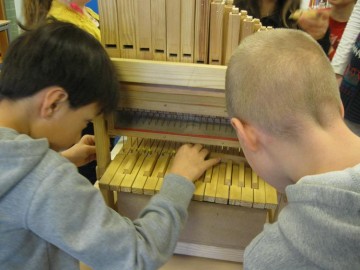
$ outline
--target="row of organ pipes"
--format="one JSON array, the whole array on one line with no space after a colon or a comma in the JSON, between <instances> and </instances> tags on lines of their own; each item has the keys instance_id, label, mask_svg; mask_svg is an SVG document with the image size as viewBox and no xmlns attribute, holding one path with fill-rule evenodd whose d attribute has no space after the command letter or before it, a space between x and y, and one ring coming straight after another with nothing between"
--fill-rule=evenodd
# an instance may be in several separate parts
<instances>
[{"instance_id":1,"label":"row of organ pipes","mask_svg":"<svg viewBox=\"0 0 360 270\"><path fill-rule=\"evenodd\" d=\"M102 43L112 57L151 60L222 65L226 65L233 51L245 37L257 31L266 30L270 28L261 25L260 20L248 15L247 10L240 10L233 5L233 0L103 0L99 0L99 7L102 38Z\"/></svg>"}]
</instances>

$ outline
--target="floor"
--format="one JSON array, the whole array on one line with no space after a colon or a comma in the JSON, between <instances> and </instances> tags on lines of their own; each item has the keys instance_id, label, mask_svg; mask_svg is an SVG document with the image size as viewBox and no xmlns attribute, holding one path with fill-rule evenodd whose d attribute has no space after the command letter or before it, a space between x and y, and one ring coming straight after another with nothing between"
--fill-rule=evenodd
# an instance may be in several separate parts
<instances>
[{"instance_id":1,"label":"floor","mask_svg":"<svg viewBox=\"0 0 360 270\"><path fill-rule=\"evenodd\" d=\"M244 270L241 263L230 262L210 259L204 258L187 256L183 255L174 255L164 266L159 269L160 270L205 270ZM90 270L92 269L83 264L81 264L80 267L81 270Z\"/></svg>"}]
</instances>

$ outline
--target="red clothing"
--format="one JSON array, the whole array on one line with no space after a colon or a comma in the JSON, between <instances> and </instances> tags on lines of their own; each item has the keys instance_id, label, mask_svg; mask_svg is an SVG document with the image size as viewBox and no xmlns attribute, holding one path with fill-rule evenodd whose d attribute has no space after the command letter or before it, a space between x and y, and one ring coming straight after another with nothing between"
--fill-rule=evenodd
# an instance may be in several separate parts
<instances>
[{"instance_id":1,"label":"red clothing","mask_svg":"<svg viewBox=\"0 0 360 270\"><path fill-rule=\"evenodd\" d=\"M330 50L328 54L329 59L332 60L344 31L344 30L346 26L347 22L339 22L335 20L330 17L329 19L330 37L331 46Z\"/></svg>"}]
</instances>

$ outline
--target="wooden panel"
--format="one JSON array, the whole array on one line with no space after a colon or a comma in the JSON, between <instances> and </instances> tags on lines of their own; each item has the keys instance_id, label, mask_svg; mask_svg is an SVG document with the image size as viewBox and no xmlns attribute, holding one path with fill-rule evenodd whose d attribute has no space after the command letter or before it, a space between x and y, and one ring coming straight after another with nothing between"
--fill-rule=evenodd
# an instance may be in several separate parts
<instances>
[{"instance_id":1,"label":"wooden panel","mask_svg":"<svg viewBox=\"0 0 360 270\"><path fill-rule=\"evenodd\" d=\"M181 0L166 0L166 22L167 30L166 28L167 34L167 61L178 62L180 61L180 57L181 49L180 51L181 43L181 12L179 12L181 9Z\"/></svg>"},{"instance_id":2,"label":"wooden panel","mask_svg":"<svg viewBox=\"0 0 360 270\"><path fill-rule=\"evenodd\" d=\"M98 3L99 10L99 14L101 29L101 41L106 50L111 57L121 57L120 50L119 31L118 26L118 22L117 11L118 13L117 4L117 0L99 0Z\"/></svg>"},{"instance_id":3,"label":"wooden panel","mask_svg":"<svg viewBox=\"0 0 360 270\"><path fill-rule=\"evenodd\" d=\"M220 65L222 62L222 51L223 29L223 23L224 7L224 3L220 0L216 0L211 3L210 20L210 30L209 53L209 64L216 65Z\"/></svg>"},{"instance_id":4,"label":"wooden panel","mask_svg":"<svg viewBox=\"0 0 360 270\"><path fill-rule=\"evenodd\" d=\"M195 0L182 0L181 3L181 62L194 63L194 54L193 56L194 48L194 43L195 9Z\"/></svg>"},{"instance_id":5,"label":"wooden panel","mask_svg":"<svg viewBox=\"0 0 360 270\"><path fill-rule=\"evenodd\" d=\"M208 64L209 40L210 15L210 6L211 0L196 0L195 28L194 51L194 62L197 63Z\"/></svg>"},{"instance_id":6,"label":"wooden panel","mask_svg":"<svg viewBox=\"0 0 360 270\"><path fill-rule=\"evenodd\" d=\"M153 56L152 42L151 33L151 0L133 0L137 1L136 12L136 44L137 44L136 48L137 52L136 55L138 59L152 60Z\"/></svg>"},{"instance_id":7,"label":"wooden panel","mask_svg":"<svg viewBox=\"0 0 360 270\"><path fill-rule=\"evenodd\" d=\"M136 14L136 8L137 2L133 0L117 0L118 10L118 17L119 31L120 49L122 58L136 58L136 34L135 30Z\"/></svg>"},{"instance_id":8,"label":"wooden panel","mask_svg":"<svg viewBox=\"0 0 360 270\"><path fill-rule=\"evenodd\" d=\"M222 66L207 65L182 63L162 62L139 60L113 59L113 62L116 68L119 72L120 80L126 82L134 82L152 84L175 85L179 86L194 87L214 89L225 89L225 77L226 67Z\"/></svg>"},{"instance_id":9,"label":"wooden panel","mask_svg":"<svg viewBox=\"0 0 360 270\"><path fill-rule=\"evenodd\" d=\"M151 0L151 18L152 22L151 26L152 30L152 36L153 56L154 60L162 61L166 61L167 52L166 49L166 11L165 0Z\"/></svg>"}]
</instances>

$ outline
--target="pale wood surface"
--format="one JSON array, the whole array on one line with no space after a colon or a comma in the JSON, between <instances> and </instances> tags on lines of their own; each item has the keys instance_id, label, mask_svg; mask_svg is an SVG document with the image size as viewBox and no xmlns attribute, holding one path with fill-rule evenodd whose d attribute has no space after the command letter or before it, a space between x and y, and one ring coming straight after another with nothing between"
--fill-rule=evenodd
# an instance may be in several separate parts
<instances>
[{"instance_id":1,"label":"pale wood surface","mask_svg":"<svg viewBox=\"0 0 360 270\"><path fill-rule=\"evenodd\" d=\"M151 29L151 0L137 0L136 13L136 28L137 58L141 59L152 60L153 56Z\"/></svg>"},{"instance_id":2,"label":"pale wood surface","mask_svg":"<svg viewBox=\"0 0 360 270\"><path fill-rule=\"evenodd\" d=\"M118 14L119 36L121 56L123 58L136 58L136 33L135 29L136 17L136 10L137 2L133 0L118 0L117 2Z\"/></svg>"},{"instance_id":3,"label":"pale wood surface","mask_svg":"<svg viewBox=\"0 0 360 270\"><path fill-rule=\"evenodd\" d=\"M117 17L117 7L116 0L99 0L98 3L100 17L101 33L101 41L107 52L111 57L120 57L120 51L119 34L118 36L119 31Z\"/></svg>"},{"instance_id":4,"label":"pale wood surface","mask_svg":"<svg viewBox=\"0 0 360 270\"><path fill-rule=\"evenodd\" d=\"M242 264L240 263L209 259L205 258L196 257L181 255L174 255L164 266L159 269L162 270L218 270L242 270L243 268ZM90 270L92 269L82 263L80 265L80 270Z\"/></svg>"},{"instance_id":5,"label":"pale wood surface","mask_svg":"<svg viewBox=\"0 0 360 270\"><path fill-rule=\"evenodd\" d=\"M151 15L152 25L151 23L152 31L152 36L153 56L154 60L162 61L166 61L167 52L166 47L166 4L165 0L151 0Z\"/></svg>"},{"instance_id":6,"label":"pale wood surface","mask_svg":"<svg viewBox=\"0 0 360 270\"><path fill-rule=\"evenodd\" d=\"M216 65L220 65L222 62L222 46L223 26L224 4L221 0L215 0L211 3L210 14L210 30L209 53L209 64Z\"/></svg>"},{"instance_id":7,"label":"pale wood surface","mask_svg":"<svg viewBox=\"0 0 360 270\"><path fill-rule=\"evenodd\" d=\"M166 13L167 47L167 61L176 62L180 62L180 57L181 49L180 51L181 43L181 12L179 12L181 9L181 0L166 0Z\"/></svg>"},{"instance_id":8,"label":"pale wood surface","mask_svg":"<svg viewBox=\"0 0 360 270\"><path fill-rule=\"evenodd\" d=\"M208 54L209 34L210 12L210 6L211 0L196 0L195 23L195 34L196 32L194 43L194 62L199 63L208 64Z\"/></svg>"},{"instance_id":9,"label":"pale wood surface","mask_svg":"<svg viewBox=\"0 0 360 270\"><path fill-rule=\"evenodd\" d=\"M128 82L134 82L152 84L174 85L179 86L194 87L214 89L225 89L225 77L226 67L224 66L207 65L187 63L159 62L155 61L121 59L115 58L117 59L112 59L115 66L119 73L121 81Z\"/></svg>"},{"instance_id":10,"label":"pale wood surface","mask_svg":"<svg viewBox=\"0 0 360 270\"><path fill-rule=\"evenodd\" d=\"M194 63L194 57L193 53L194 49L194 37L195 31L194 33L195 19L195 0L182 0L181 3L181 62Z\"/></svg>"}]
</instances>

